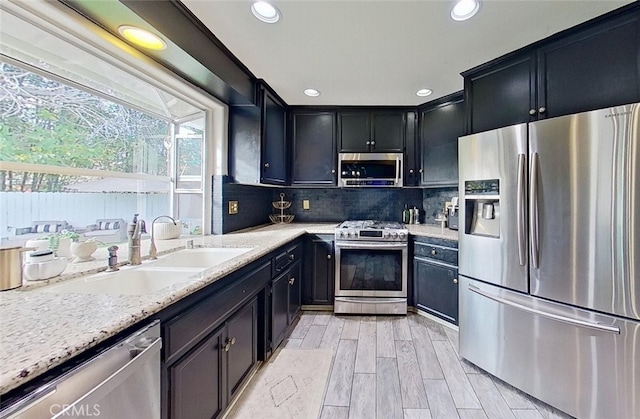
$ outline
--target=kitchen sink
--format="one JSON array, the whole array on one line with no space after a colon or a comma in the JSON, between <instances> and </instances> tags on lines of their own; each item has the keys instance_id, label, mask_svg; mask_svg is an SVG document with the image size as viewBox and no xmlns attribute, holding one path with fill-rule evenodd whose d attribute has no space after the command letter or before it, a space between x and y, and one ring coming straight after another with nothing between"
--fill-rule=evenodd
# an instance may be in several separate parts
<instances>
[{"instance_id":1,"label":"kitchen sink","mask_svg":"<svg viewBox=\"0 0 640 419\"><path fill-rule=\"evenodd\" d=\"M191 277L196 278L198 273L203 270L199 268L185 268L179 269L147 267L113 272L103 273L44 287L37 291L64 294L71 293L92 294L131 295L146 295L177 283L187 281Z\"/></svg>"},{"instance_id":2,"label":"kitchen sink","mask_svg":"<svg viewBox=\"0 0 640 419\"><path fill-rule=\"evenodd\" d=\"M181 251L160 257L158 260L151 262L150 266L157 267L166 267L183 268L183 267L204 269L212 267L252 250L252 248L198 248Z\"/></svg>"},{"instance_id":3,"label":"kitchen sink","mask_svg":"<svg viewBox=\"0 0 640 419\"><path fill-rule=\"evenodd\" d=\"M144 295L152 293L180 282L188 282L189 278L196 279L199 273L206 269L224 262L251 250L251 248L200 248L184 250L160 257L157 261L145 262L139 267L126 267L119 271L102 273L40 288L37 291L62 294L70 293L93 294L130 295Z\"/></svg>"}]
</instances>

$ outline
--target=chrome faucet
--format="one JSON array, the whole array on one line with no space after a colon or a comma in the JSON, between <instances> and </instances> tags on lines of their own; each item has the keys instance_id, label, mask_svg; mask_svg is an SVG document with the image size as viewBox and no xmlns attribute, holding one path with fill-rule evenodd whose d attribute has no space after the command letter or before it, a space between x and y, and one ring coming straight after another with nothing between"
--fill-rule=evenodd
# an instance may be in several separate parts
<instances>
[{"instance_id":1,"label":"chrome faucet","mask_svg":"<svg viewBox=\"0 0 640 419\"><path fill-rule=\"evenodd\" d=\"M165 217L171 219L174 225L177 225L176 221L170 216L166 215L161 215L153 219L151 227L151 243L149 253L149 258L152 259L157 259L157 249L155 245L154 232L154 225L157 219Z\"/></svg>"},{"instance_id":2,"label":"chrome faucet","mask_svg":"<svg viewBox=\"0 0 640 419\"><path fill-rule=\"evenodd\" d=\"M145 223L143 219L138 219L139 214L135 214L134 217L133 222L128 224L127 232L128 236L129 264L134 265L140 265L141 261L140 242L142 233L146 233Z\"/></svg>"}]
</instances>

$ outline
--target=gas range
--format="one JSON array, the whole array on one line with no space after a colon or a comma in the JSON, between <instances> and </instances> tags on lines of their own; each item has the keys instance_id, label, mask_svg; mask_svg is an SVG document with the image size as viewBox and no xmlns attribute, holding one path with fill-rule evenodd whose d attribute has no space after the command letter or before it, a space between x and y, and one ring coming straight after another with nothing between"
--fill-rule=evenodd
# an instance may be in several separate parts
<instances>
[{"instance_id":1,"label":"gas range","mask_svg":"<svg viewBox=\"0 0 640 419\"><path fill-rule=\"evenodd\" d=\"M336 241L372 241L395 242L407 242L408 238L408 231L400 222L386 221L364 220L357 220L353 221L346 221L340 224L335 230L335 237Z\"/></svg>"}]
</instances>

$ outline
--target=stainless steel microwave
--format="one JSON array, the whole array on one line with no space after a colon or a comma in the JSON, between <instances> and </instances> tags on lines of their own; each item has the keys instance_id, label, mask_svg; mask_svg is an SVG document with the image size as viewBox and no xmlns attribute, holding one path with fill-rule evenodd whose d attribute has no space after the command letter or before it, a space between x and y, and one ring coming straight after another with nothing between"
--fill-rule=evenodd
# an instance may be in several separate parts
<instances>
[{"instance_id":1,"label":"stainless steel microwave","mask_svg":"<svg viewBox=\"0 0 640 419\"><path fill-rule=\"evenodd\" d=\"M403 160L403 153L339 153L338 164L339 164L338 183L339 187L403 187L403 172L402 168Z\"/></svg>"}]
</instances>

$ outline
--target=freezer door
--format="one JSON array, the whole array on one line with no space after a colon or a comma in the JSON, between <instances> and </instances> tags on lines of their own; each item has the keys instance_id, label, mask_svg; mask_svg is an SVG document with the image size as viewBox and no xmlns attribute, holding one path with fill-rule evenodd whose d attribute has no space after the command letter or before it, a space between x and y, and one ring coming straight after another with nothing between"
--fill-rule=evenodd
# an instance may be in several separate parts
<instances>
[{"instance_id":1,"label":"freezer door","mask_svg":"<svg viewBox=\"0 0 640 419\"><path fill-rule=\"evenodd\" d=\"M527 143L527 124L521 124L459 138L459 191L460 195L459 228L459 273L470 277L516 290L528 292L528 282L526 221Z\"/></svg>"},{"instance_id":2,"label":"freezer door","mask_svg":"<svg viewBox=\"0 0 640 419\"><path fill-rule=\"evenodd\" d=\"M620 419L637 418L640 411L640 364L638 357L640 350L640 322L591 312L506 290L460 276L459 347L461 356L494 375L533 396L578 418L612 418Z\"/></svg>"},{"instance_id":3,"label":"freezer door","mask_svg":"<svg viewBox=\"0 0 640 419\"><path fill-rule=\"evenodd\" d=\"M531 293L544 298L640 320L640 143L637 137L640 130L640 106L636 104L544 120L530 124L530 173Z\"/></svg>"}]
</instances>

